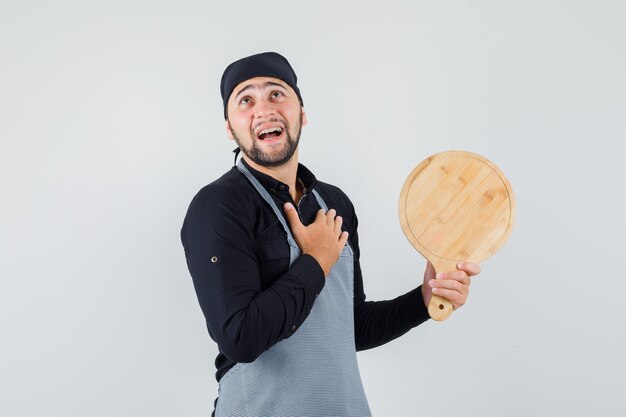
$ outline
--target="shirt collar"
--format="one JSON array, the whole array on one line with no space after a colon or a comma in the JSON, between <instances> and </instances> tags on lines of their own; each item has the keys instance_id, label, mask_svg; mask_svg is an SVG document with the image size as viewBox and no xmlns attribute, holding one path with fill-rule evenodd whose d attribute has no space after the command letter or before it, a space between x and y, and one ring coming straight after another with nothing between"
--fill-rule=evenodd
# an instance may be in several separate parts
<instances>
[{"instance_id":1,"label":"shirt collar","mask_svg":"<svg viewBox=\"0 0 626 417\"><path fill-rule=\"evenodd\" d=\"M279 190L288 192L289 186L278 180L253 168L246 162L244 158L240 160L265 189L275 192ZM297 179L300 180L306 190L311 190L316 186L318 181L312 172L302 164L299 162L297 172Z\"/></svg>"}]
</instances>

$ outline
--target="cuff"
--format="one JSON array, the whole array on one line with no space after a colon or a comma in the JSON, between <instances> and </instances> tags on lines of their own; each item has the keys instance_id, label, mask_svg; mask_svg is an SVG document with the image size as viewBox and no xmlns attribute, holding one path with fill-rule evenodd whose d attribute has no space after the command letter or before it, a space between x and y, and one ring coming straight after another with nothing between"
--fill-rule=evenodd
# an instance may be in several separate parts
<instances>
[{"instance_id":1,"label":"cuff","mask_svg":"<svg viewBox=\"0 0 626 417\"><path fill-rule=\"evenodd\" d=\"M425 305L423 295L421 290L422 286L420 286L415 289L399 297L399 310L401 315L405 317L406 321L411 327L415 327L424 322L430 319L427 306Z\"/></svg>"},{"instance_id":2,"label":"cuff","mask_svg":"<svg viewBox=\"0 0 626 417\"><path fill-rule=\"evenodd\" d=\"M322 290L325 284L326 278L325 280L324 272L322 268L315 258L308 254L304 254L294 261L290 268L290 274L297 278L304 286L306 290L313 294L313 296L317 296Z\"/></svg>"}]
</instances>

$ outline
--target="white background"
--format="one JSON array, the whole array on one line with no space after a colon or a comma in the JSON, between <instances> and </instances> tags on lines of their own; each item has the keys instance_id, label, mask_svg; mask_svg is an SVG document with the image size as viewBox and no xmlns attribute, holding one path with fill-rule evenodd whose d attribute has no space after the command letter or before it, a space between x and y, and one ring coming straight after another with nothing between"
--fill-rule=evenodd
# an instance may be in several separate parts
<instances>
[{"instance_id":1,"label":"white background","mask_svg":"<svg viewBox=\"0 0 626 417\"><path fill-rule=\"evenodd\" d=\"M443 323L429 322L390 344L358 355L363 380L374 416L621 416L625 405L624 266L624 159L626 132L626 7L621 1L353 1L349 2L67 1L0 1L0 416L207 416L217 393L213 362L217 348L209 338L186 266L178 233L189 202L197 190L231 168L233 143L226 139L218 84L226 64L253 53L272 50L285 54L297 72L309 122L303 131L300 158L322 180L339 185L352 199L359 214L363 272L368 300L393 298L420 284L425 262L403 236L397 217L397 199L405 178L416 164L433 153L458 148L481 154L496 163L509 178L517 199L517 222L508 242L473 282L469 303Z\"/></svg>"}]
</instances>

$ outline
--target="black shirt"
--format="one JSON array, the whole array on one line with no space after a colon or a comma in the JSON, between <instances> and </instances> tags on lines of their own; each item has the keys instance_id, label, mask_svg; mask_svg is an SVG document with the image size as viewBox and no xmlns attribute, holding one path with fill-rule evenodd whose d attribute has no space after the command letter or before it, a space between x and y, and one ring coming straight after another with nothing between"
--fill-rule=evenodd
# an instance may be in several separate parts
<instances>
[{"instance_id":1,"label":"black shirt","mask_svg":"<svg viewBox=\"0 0 626 417\"><path fill-rule=\"evenodd\" d=\"M201 189L192 200L182 227L181 236L189 269L210 336L218 345L219 353L215 361L217 381L237 362L252 362L263 352L279 341L291 336L305 320L325 283L324 271L314 258L307 254L301 255L289 268L290 252L284 230L272 209L237 168L233 168L219 179ZM303 165L299 164L297 176L305 188L305 194L297 205L291 197L287 185L254 169L242 160L248 169L269 193L282 211L285 202L291 202L297 209L304 225L311 224L320 208L310 190L314 189L322 196L329 208L334 208L343 219L343 229L349 231L349 241L354 253L354 300L355 350L362 350L379 346L400 336L429 318L419 287L393 300L381 301L365 301L360 265L357 228L358 222L352 203L339 188L316 180L315 176Z\"/></svg>"}]
</instances>

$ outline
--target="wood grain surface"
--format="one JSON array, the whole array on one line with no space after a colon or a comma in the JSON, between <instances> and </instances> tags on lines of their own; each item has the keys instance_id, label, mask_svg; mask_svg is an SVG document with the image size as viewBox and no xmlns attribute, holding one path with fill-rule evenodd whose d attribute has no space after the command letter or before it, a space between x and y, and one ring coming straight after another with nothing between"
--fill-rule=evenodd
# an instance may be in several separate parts
<instances>
[{"instance_id":1,"label":"wood grain surface","mask_svg":"<svg viewBox=\"0 0 626 417\"><path fill-rule=\"evenodd\" d=\"M436 272L448 272L456 270L456 265L461 261L482 262L497 252L507 240L515 220L515 201L511 186L504 175L497 166L482 156L464 151L448 151L433 155L420 163L410 174L404 184L399 199L399 218L404 233L413 246L434 265ZM451 302L434 295L428 310L434 320L446 320L453 310Z\"/></svg>"}]
</instances>

